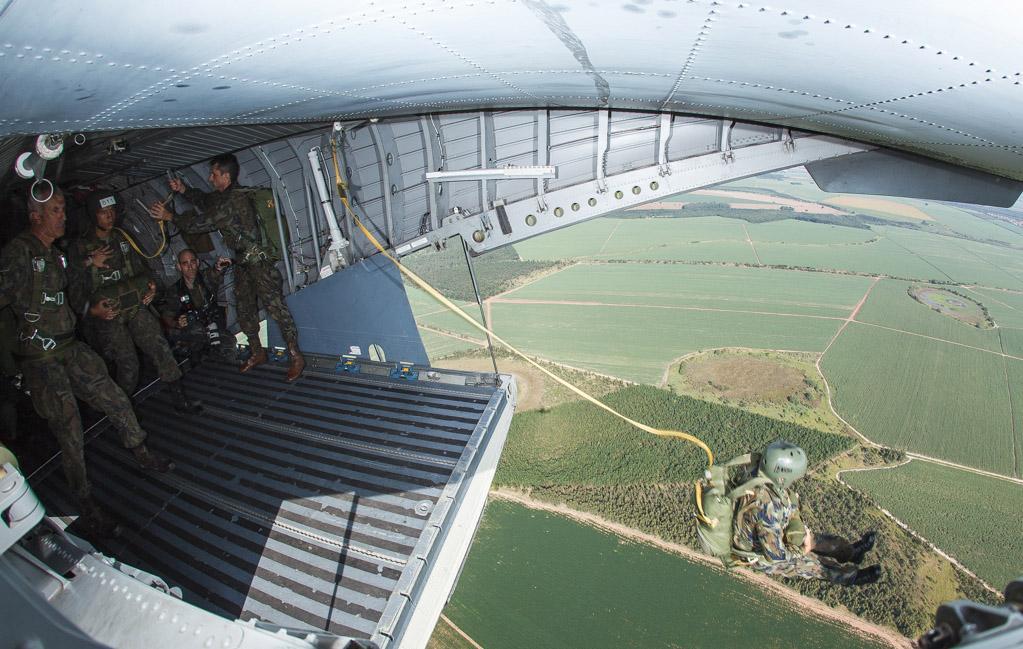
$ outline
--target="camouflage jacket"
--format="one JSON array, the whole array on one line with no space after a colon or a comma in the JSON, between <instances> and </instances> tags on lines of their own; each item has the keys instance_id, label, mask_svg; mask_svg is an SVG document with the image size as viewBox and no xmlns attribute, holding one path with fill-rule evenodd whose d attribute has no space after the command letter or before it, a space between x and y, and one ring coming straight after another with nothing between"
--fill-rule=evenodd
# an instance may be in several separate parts
<instances>
[{"instance_id":1,"label":"camouflage jacket","mask_svg":"<svg viewBox=\"0 0 1023 649\"><path fill-rule=\"evenodd\" d=\"M184 233L199 234L218 230L221 234L225 243L234 253L239 263L249 263L261 255L263 259L273 256L272 249L264 244L257 213L252 201L250 189L233 185L224 191L207 193L196 189L187 189L183 196L203 213L199 214L195 208L177 216L174 222Z\"/></svg>"},{"instance_id":2,"label":"camouflage jacket","mask_svg":"<svg viewBox=\"0 0 1023 649\"><path fill-rule=\"evenodd\" d=\"M755 488L752 493L744 496L738 501L734 523L733 545L740 550L757 554L770 562L784 561L803 554L801 546L804 531L799 512L799 495L784 489L778 490L772 485L763 485Z\"/></svg>"},{"instance_id":3,"label":"camouflage jacket","mask_svg":"<svg viewBox=\"0 0 1023 649\"><path fill-rule=\"evenodd\" d=\"M121 232L114 229L107 240L100 239L93 231L74 240L69 246L69 290L71 307L79 314L85 315L90 305L104 298L115 299L124 310L135 306L148 289L148 281L154 281L152 271L142 256L135 251ZM90 253L109 244L112 253L106 262L106 268L100 269L86 262Z\"/></svg>"},{"instance_id":4,"label":"camouflage jacket","mask_svg":"<svg viewBox=\"0 0 1023 649\"><path fill-rule=\"evenodd\" d=\"M0 253L0 308L10 305L16 316L19 342L17 348L20 355L38 355L58 350L73 342L76 319L65 298L67 258L57 246L46 246L29 231L24 231L8 243Z\"/></svg>"},{"instance_id":5,"label":"camouflage jacket","mask_svg":"<svg viewBox=\"0 0 1023 649\"><path fill-rule=\"evenodd\" d=\"M211 267L201 268L191 289L188 288L183 277L163 290L159 303L159 311L162 318L175 318L191 310L206 313L216 304L217 295L223 280L223 272Z\"/></svg>"}]
</instances>

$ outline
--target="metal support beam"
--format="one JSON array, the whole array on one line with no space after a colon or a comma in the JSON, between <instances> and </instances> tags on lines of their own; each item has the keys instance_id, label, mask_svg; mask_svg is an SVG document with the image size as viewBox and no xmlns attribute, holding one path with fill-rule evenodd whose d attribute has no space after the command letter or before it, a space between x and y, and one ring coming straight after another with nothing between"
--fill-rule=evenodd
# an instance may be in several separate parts
<instances>
[{"instance_id":1,"label":"metal support beam","mask_svg":"<svg viewBox=\"0 0 1023 649\"><path fill-rule=\"evenodd\" d=\"M418 119L422 137L427 182L426 185L427 199L429 207L430 230L438 228L440 224L441 216L438 211L436 188L430 180L430 173L437 169L435 151L436 139L439 134L434 134L430 121L425 116Z\"/></svg>"},{"instance_id":2,"label":"metal support beam","mask_svg":"<svg viewBox=\"0 0 1023 649\"><path fill-rule=\"evenodd\" d=\"M388 169L387 157L377 122L371 123L369 128L377 153L381 187L384 208L385 226L385 243L390 247L394 237L394 223L391 196L391 184Z\"/></svg>"},{"instance_id":3,"label":"metal support beam","mask_svg":"<svg viewBox=\"0 0 1023 649\"><path fill-rule=\"evenodd\" d=\"M672 115L667 113L662 113L659 118L658 137L658 159L659 175L664 176L670 174L670 169L668 165L667 151L672 132Z\"/></svg>"},{"instance_id":4,"label":"metal support beam","mask_svg":"<svg viewBox=\"0 0 1023 649\"><path fill-rule=\"evenodd\" d=\"M550 160L549 135L549 112L545 110L537 110L536 127L536 148L537 164L541 166L549 166ZM537 210L544 213L547 209L547 204L544 197L547 189L547 184L546 180L538 177L536 180L536 192Z\"/></svg>"},{"instance_id":5,"label":"metal support beam","mask_svg":"<svg viewBox=\"0 0 1023 649\"><path fill-rule=\"evenodd\" d=\"M506 235L496 228L481 233L481 218L469 218L450 222L433 236L440 237L461 235L475 255L543 233L606 214L670 196L737 179L826 159L872 150L876 147L825 136L812 136L798 139L798 147L794 149L780 140L731 150L731 161L724 159L720 151L668 163L668 175L661 176L658 163L605 178L606 192L600 193L588 182L548 193L546 197L554 209L547 213L536 212L534 200L519 200L503 206L513 231ZM496 213L482 214L496 220Z\"/></svg>"},{"instance_id":6,"label":"metal support beam","mask_svg":"<svg viewBox=\"0 0 1023 649\"><path fill-rule=\"evenodd\" d=\"M609 111L605 110L597 111L598 122L598 126L596 158L596 188L598 193L603 193L607 192L607 185L605 180L607 156L609 148Z\"/></svg>"}]
</instances>

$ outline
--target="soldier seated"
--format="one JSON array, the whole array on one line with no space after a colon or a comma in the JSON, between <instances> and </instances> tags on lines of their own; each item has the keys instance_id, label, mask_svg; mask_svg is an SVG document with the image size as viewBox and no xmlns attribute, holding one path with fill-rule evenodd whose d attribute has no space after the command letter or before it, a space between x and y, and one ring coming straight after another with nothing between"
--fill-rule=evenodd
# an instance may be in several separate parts
<instances>
[{"instance_id":1,"label":"soldier seated","mask_svg":"<svg viewBox=\"0 0 1023 649\"><path fill-rule=\"evenodd\" d=\"M732 545L737 554L750 563L750 567L763 573L791 578L820 579L843 585L862 585L877 581L880 576L880 566L874 565L860 570L858 566L875 544L876 533L869 532L853 543L834 535L814 535L802 524L798 494L791 490L792 484L806 474L807 458L802 448L783 440L776 440L765 448L756 466L756 476L770 480L765 484L758 485L737 500Z\"/></svg>"},{"instance_id":2,"label":"soldier seated","mask_svg":"<svg viewBox=\"0 0 1023 649\"><path fill-rule=\"evenodd\" d=\"M87 208L95 226L70 245L70 294L72 306L84 316L90 339L95 340L99 351L117 366L117 384L129 395L134 394L139 378L139 362L136 346L152 361L179 411L197 414L202 411L199 404L188 399L180 382L182 374L172 354L150 305L156 294L156 284L149 266L120 229L115 227L117 199L111 192L95 192L87 198Z\"/></svg>"},{"instance_id":3,"label":"soldier seated","mask_svg":"<svg viewBox=\"0 0 1023 649\"><path fill-rule=\"evenodd\" d=\"M112 535L117 526L93 501L85 466L83 430L76 396L107 415L120 436L122 444L132 452L141 469L159 472L167 472L174 466L169 460L151 451L145 443L147 435L140 427L128 397L109 376L101 358L87 346L75 339L75 316L65 299L67 259L54 244L65 232L65 201L62 191L56 188L44 201L30 195L28 202L30 228L10 241L0 253L0 308L10 304L17 320L18 334L17 355L26 386L30 391L34 408L46 421L59 442L64 473L73 495L79 501L86 528L98 535Z\"/></svg>"}]
</instances>

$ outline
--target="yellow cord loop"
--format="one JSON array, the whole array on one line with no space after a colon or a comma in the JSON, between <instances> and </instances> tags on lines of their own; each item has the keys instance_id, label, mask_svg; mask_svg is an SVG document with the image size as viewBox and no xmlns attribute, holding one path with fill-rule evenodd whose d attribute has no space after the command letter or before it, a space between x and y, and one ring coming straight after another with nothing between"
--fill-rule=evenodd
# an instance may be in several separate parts
<instances>
[{"instance_id":1,"label":"yellow cord loop","mask_svg":"<svg viewBox=\"0 0 1023 649\"><path fill-rule=\"evenodd\" d=\"M475 328L488 335L519 357L559 384L598 407L643 431L658 436L682 439L694 444L704 451L708 460L708 467L714 464L714 454L707 444L691 434L680 431L657 429L627 417L579 388L551 372L537 363L492 331L472 318L416 274L402 264L384 248L376 238L363 224L349 203L345 184L340 174L336 143L332 141L332 158L339 197L351 216L353 221L370 243L416 285ZM711 526L712 524L703 511L701 490L698 481L696 499L698 512L696 516L700 521Z\"/></svg>"},{"instance_id":2,"label":"yellow cord loop","mask_svg":"<svg viewBox=\"0 0 1023 649\"><path fill-rule=\"evenodd\" d=\"M143 251L129 234L123 229L116 227L114 229L121 233L135 251L145 259L153 259L159 257L163 252L167 245L167 238L165 230L165 225L163 221L159 221L159 227L162 240L160 246L154 254L148 255Z\"/></svg>"}]
</instances>

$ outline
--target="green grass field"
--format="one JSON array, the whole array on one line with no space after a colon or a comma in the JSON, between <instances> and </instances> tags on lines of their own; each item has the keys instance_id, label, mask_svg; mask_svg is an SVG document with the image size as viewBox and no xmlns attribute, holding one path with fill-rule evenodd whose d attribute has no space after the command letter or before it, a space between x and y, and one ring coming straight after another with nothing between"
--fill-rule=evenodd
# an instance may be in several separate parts
<instances>
[{"instance_id":1,"label":"green grass field","mask_svg":"<svg viewBox=\"0 0 1023 649\"><path fill-rule=\"evenodd\" d=\"M821 366L831 385L835 407L841 415L863 434L876 442L1010 475L1016 470L1012 449L1012 423L1005 365L1001 356L955 345L860 324L853 322L839 337L824 357Z\"/></svg>"},{"instance_id":2,"label":"green grass field","mask_svg":"<svg viewBox=\"0 0 1023 649\"><path fill-rule=\"evenodd\" d=\"M1023 508L1023 487L1003 481L929 463L914 461L898 468L845 473L842 478L851 485L865 492L901 520L963 563L999 591L1011 580L1023 574L1023 519L1019 516Z\"/></svg>"},{"instance_id":3,"label":"green grass field","mask_svg":"<svg viewBox=\"0 0 1023 649\"><path fill-rule=\"evenodd\" d=\"M1001 351L998 331L991 329L983 330L937 312L912 298L907 291L914 283L893 280L882 280L873 289L857 316L857 322L870 323L993 351ZM955 288L964 295L977 299L968 292Z\"/></svg>"},{"instance_id":4,"label":"green grass field","mask_svg":"<svg viewBox=\"0 0 1023 649\"><path fill-rule=\"evenodd\" d=\"M640 647L668 649L682 647L713 649L741 645L749 639L749 628L756 628L757 646L766 648L799 647L829 649L862 648L880 646L857 636L848 629L812 617L720 571L687 562L681 558L548 513L532 511L518 505L498 501L490 502L473 548L452 599L444 613L479 644L490 649L531 647L597 648Z\"/></svg>"}]
</instances>

